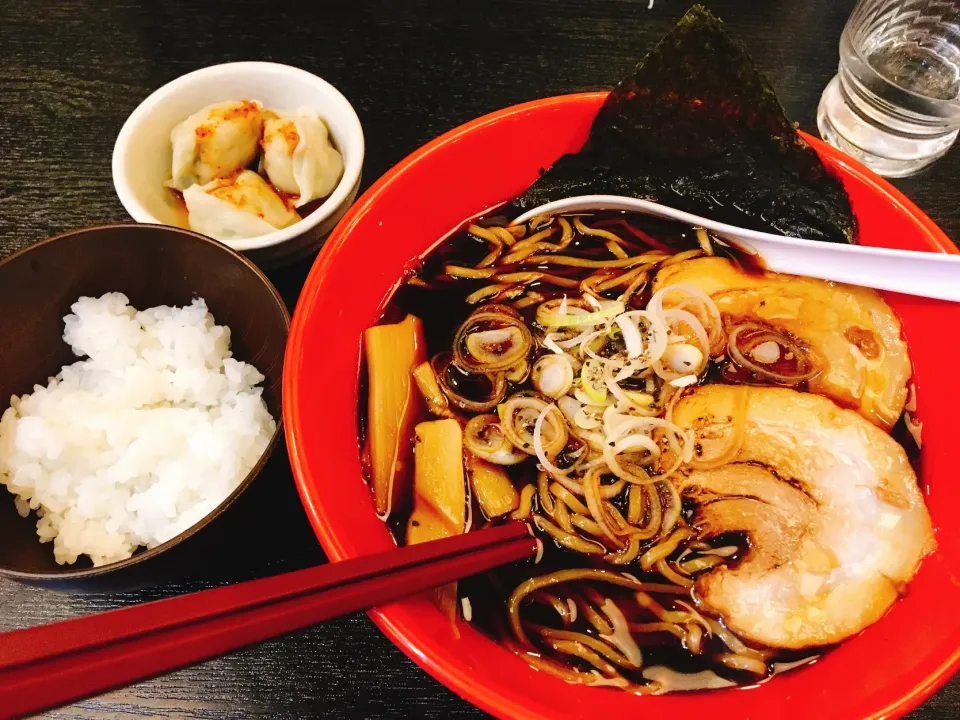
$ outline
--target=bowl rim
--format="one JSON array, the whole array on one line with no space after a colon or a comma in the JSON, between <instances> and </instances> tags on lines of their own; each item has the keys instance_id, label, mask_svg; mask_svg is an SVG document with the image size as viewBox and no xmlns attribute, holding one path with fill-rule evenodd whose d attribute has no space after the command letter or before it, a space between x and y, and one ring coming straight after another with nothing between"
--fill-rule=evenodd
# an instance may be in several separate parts
<instances>
[{"instance_id":1,"label":"bowl rim","mask_svg":"<svg viewBox=\"0 0 960 720\"><path fill-rule=\"evenodd\" d=\"M305 281L294 315L287 346L287 360L294 359L301 354L306 321L328 270L340 247L348 242L353 226L379 198L413 165L477 129L529 111L579 102L599 102L610 93L605 90L573 93L542 98L502 108L467 122L448 131L410 153L378 179L355 203L330 234ZM531 720L541 720L542 716L472 683L468 672L462 672L423 653L413 638L407 622L395 622L389 611L372 609L367 613L383 634L423 670L473 705L497 716ZM295 362L289 362L284 377L284 418L288 425L286 440L291 466L304 509L317 537L330 560L336 562L350 557L340 539L327 529L328 508L314 502L306 480L308 472L297 449L301 445L300 404L296 394L298 367ZM852 158L819 139L801 131L800 135L820 154L827 156L846 173L856 177L888 198L898 212L907 214L920 224L932 251L960 255L960 248L917 206L890 183ZM905 714L930 697L960 669L960 647L918 684L896 701L868 716L863 720L880 720Z\"/></svg>"},{"instance_id":2,"label":"bowl rim","mask_svg":"<svg viewBox=\"0 0 960 720\"><path fill-rule=\"evenodd\" d=\"M332 216L343 204L354 187L359 184L365 155L365 141L362 125L354 107L340 91L326 80L306 70L286 64L263 61L242 61L207 66L182 75L153 91L128 116L116 138L112 154L111 171L115 190L122 205L136 222L146 224L163 224L140 201L127 180L126 159L131 149L131 138L136 128L171 96L196 82L215 76L255 73L263 75L278 74L321 89L332 98L332 104L348 123L348 131L345 138L338 138L338 142L352 146L357 150L345 163L343 173L333 192L314 210L299 221L288 227L255 237L221 241L232 249L242 252L270 248L307 233Z\"/></svg>"},{"instance_id":3,"label":"bowl rim","mask_svg":"<svg viewBox=\"0 0 960 720\"><path fill-rule=\"evenodd\" d=\"M92 578L137 565L161 554L196 534L224 513L249 486L260 473L272 454L283 433L283 403L281 398L281 411L276 421L276 428L263 454L237 487L211 511L193 525L161 544L138 553L126 559L91 568L57 570L41 572L25 572L0 566L0 576L25 582L78 580ZM109 223L64 232L29 245L0 260L0 268L31 253L36 248L71 239L76 236L94 232L123 230L136 232L162 230L181 234L216 247L251 270L268 289L281 313L288 335L291 324L291 317L284 301L269 278L253 263L235 250L207 236L182 228L154 223Z\"/></svg>"}]
</instances>

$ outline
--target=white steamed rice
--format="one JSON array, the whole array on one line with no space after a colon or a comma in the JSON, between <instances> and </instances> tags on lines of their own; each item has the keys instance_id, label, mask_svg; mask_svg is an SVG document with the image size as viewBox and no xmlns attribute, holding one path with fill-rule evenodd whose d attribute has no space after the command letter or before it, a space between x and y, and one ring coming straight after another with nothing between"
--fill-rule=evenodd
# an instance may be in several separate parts
<instances>
[{"instance_id":1,"label":"white steamed rice","mask_svg":"<svg viewBox=\"0 0 960 720\"><path fill-rule=\"evenodd\" d=\"M236 488L265 451L276 427L256 385L265 379L255 367L231 358L229 328L216 325L202 298L183 308L159 307L137 312L119 292L96 298L81 297L65 318L64 339L82 360L66 367L44 387L35 386L33 394L14 398L0 419L0 480L16 498L17 510L25 517L34 509L38 515L37 532L42 543L52 541L57 563L71 563L86 553L96 566L128 558L140 546L153 547L177 535L207 515Z\"/></svg>"}]
</instances>

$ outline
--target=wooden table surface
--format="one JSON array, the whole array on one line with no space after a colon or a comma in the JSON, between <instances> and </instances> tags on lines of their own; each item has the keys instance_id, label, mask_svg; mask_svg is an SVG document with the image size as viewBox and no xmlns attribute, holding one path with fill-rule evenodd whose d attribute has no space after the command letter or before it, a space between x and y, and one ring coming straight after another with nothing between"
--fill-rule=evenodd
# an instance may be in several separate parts
<instances>
[{"instance_id":1,"label":"wooden table surface","mask_svg":"<svg viewBox=\"0 0 960 720\"><path fill-rule=\"evenodd\" d=\"M495 109L539 97L612 86L691 4L685 0L622 0L474 0L310 2L183 1L5 0L0 5L0 257L60 231L128 219L113 190L109 165L114 138L126 117L149 92L191 69L228 61L269 60L298 66L330 80L354 105L364 126L368 146L364 178L367 185L411 151L446 130ZM50 713L55 718L179 717L190 718L477 718L485 716L418 670L360 614ZM323 562L323 556L298 503L289 469L281 456L270 472L271 495L262 519L240 536L226 538L177 581L152 590L123 594L63 593L0 580L0 630L8 630ZM713 0L707 3L747 44L772 81L789 115L813 133L820 92L836 70L838 37L854 0ZM921 176L897 183L953 238L960 238L960 152L955 151ZM960 679L956 678L910 718L960 718ZM312 258L272 276L292 306ZM850 668L851 690L856 685L856 668Z\"/></svg>"}]
</instances>

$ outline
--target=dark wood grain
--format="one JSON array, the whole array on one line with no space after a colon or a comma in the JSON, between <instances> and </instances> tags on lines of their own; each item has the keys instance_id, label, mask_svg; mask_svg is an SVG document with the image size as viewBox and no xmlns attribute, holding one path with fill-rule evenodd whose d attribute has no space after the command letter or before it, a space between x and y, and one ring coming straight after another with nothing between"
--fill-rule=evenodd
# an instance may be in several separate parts
<instances>
[{"instance_id":1,"label":"dark wood grain","mask_svg":"<svg viewBox=\"0 0 960 720\"><path fill-rule=\"evenodd\" d=\"M421 2L246 2L227 0L145 2L81 0L4 0L0 5L0 256L63 230L127 218L111 187L110 158L115 136L128 114L151 91L186 71L224 61L258 59L294 64L327 78L353 102L364 125L369 148L364 175L367 185L414 148L456 125L497 108L541 96L611 86L688 7L688 0L657 0L651 11L646 0L436 0ZM417 669L362 616L355 616L48 714L57 718L174 717L191 718L472 718L484 716ZM160 588L122 595L66 594L0 581L0 630L12 629L313 564L324 559L299 505L287 465L273 462L264 499L266 513L244 531L222 538L177 581ZM748 44L758 63L767 71L789 115L812 132L819 93L836 70L838 37L854 0L714 0L708 3ZM960 153L956 151L921 176L898 183L952 238L960 238ZM960 681L955 680L910 717L928 720L960 717ZM288 302L293 305L311 259L273 275Z\"/></svg>"}]
</instances>

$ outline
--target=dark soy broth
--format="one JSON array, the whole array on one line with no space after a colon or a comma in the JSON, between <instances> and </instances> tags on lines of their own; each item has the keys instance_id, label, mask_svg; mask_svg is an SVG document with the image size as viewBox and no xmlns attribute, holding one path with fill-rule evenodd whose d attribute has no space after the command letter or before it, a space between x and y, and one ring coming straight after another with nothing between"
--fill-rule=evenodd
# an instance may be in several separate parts
<instances>
[{"instance_id":1,"label":"dark soy broth","mask_svg":"<svg viewBox=\"0 0 960 720\"><path fill-rule=\"evenodd\" d=\"M489 278L452 277L446 270L450 265L473 269L490 253L490 243L467 228L502 228L508 223L505 216L490 214L454 232L425 256L391 297L382 315L381 323L396 323L410 313L422 319L428 357L450 352L457 329L485 299L471 305L468 297L495 282ZM459 582L459 597L468 600L474 626L518 652L508 621L507 599L522 582L560 570L601 568L663 587L664 577L657 572L644 572L637 559L620 565L567 549L542 532L543 554L539 562L519 563ZM824 650L799 652L759 650L768 670L765 677L729 667L716 659L732 651L717 633L704 632L699 655L692 652L669 631L631 631L643 653L642 667L698 675L680 689L705 689L712 686L732 685L747 686L767 681L777 673L816 658ZM581 216L592 228L611 231L631 242L633 255L658 250L665 260L678 253L702 248L695 231L687 226L648 217L615 212L602 212ZM731 384L764 384L747 370L724 356L710 363L700 382ZM657 620L625 588L602 584L602 594L616 605L628 623L649 624ZM552 298L580 297L581 289L558 287L556 283L532 282L525 289L539 298L518 310L529 327L536 327L537 305ZM596 270L547 264L502 262L495 268L498 274L540 271L577 282ZM712 539L697 552L722 548L727 566L735 568L749 548L747 537L737 533L728 533ZM602 239L577 231L562 255L592 261L609 252ZM525 605L524 622L556 628L558 615L546 599L541 599ZM751 273L764 271L757 258L715 241L712 249ZM517 489L536 480L536 457L503 468ZM475 386L476 380L452 368L446 380L460 393L483 396L490 388ZM601 586L590 582L575 581L547 587L547 596L569 592L569 597L587 596ZM562 629L598 638L597 631L582 612ZM618 666L617 670L634 689L646 687L651 679L640 671ZM643 309L649 300L651 280L646 281L628 299L628 309ZM692 590L681 590L671 595L655 595L664 606L676 608L675 600L695 606ZM477 499L472 500L473 529L503 521L484 517ZM407 516L394 514L388 521L396 537L402 542ZM797 360L782 356L772 369L786 374L797 371ZM621 285L595 294L603 300L616 300L625 291ZM684 500L680 516L688 525L693 523L694 506ZM628 509L625 493L610 500L619 513L626 516ZM588 662L570 658L571 665L581 673L597 672ZM361 439L366 408L365 382L361 382ZM539 491L533 494L533 513L543 512ZM909 436L900 421L896 434L899 440ZM667 557L672 563L683 559L679 549ZM632 387L628 381L624 388L643 392L642 382ZM539 347L530 361L549 351ZM508 382L507 396L520 386ZM650 279L660 264L650 265ZM793 388L806 391L805 382Z\"/></svg>"}]
</instances>

